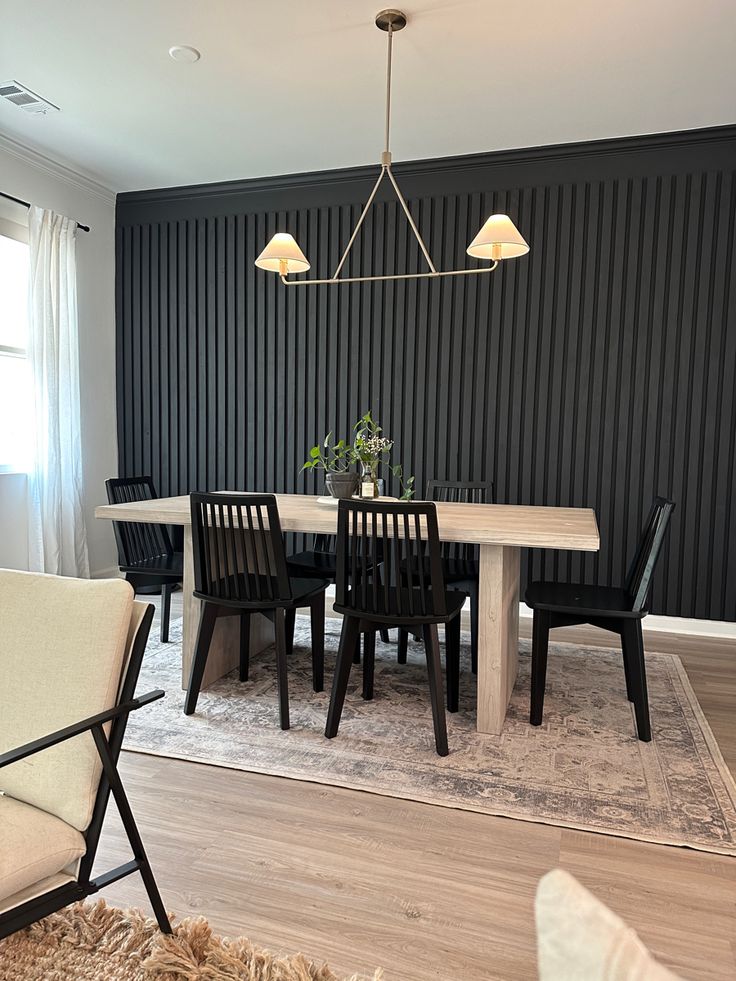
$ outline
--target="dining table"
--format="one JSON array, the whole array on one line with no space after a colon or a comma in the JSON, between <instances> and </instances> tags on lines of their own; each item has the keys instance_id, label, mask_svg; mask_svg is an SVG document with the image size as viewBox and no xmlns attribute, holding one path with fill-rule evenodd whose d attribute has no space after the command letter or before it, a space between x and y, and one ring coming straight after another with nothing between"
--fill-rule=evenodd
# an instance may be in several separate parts
<instances>
[{"instance_id":1,"label":"dining table","mask_svg":"<svg viewBox=\"0 0 736 981\"><path fill-rule=\"evenodd\" d=\"M520 549L527 548L598 551L600 542L595 512L590 508L521 505L436 502L439 536L442 542L477 545L479 552L477 705L477 731L500 735L518 670L518 646L520 570ZM96 507L96 518L127 522L160 523L183 528L183 581L182 686L186 688L197 635L200 602L194 595L194 569L189 495ZM282 530L288 532L336 535L337 509L316 496L297 494L276 494ZM203 681L203 689L238 666L239 657L238 618L218 619ZM257 652L273 642L273 626L261 615L251 617L251 652Z\"/></svg>"}]
</instances>

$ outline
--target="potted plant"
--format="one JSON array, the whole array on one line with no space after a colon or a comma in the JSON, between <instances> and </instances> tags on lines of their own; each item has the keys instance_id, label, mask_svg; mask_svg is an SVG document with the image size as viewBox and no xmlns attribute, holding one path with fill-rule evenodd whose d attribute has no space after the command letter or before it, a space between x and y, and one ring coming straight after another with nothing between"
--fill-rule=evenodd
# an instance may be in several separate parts
<instances>
[{"instance_id":1,"label":"potted plant","mask_svg":"<svg viewBox=\"0 0 736 981\"><path fill-rule=\"evenodd\" d=\"M328 492L334 498L350 498L357 492L359 484L358 474L349 470L350 465L354 462L354 456L352 448L342 439L333 444L333 435L331 431L324 439L321 446L317 444L311 448L308 459L303 465L300 472L307 470L317 470L321 469L325 471L325 485Z\"/></svg>"},{"instance_id":2,"label":"potted plant","mask_svg":"<svg viewBox=\"0 0 736 981\"><path fill-rule=\"evenodd\" d=\"M379 496L383 482L378 475L379 465L387 462L394 442L382 434L382 429L368 411L358 421L353 428L355 434L352 447L343 438L334 443L332 432L328 433L320 445L316 445L311 448L308 459L302 466L301 470L325 470L325 488L334 499L353 497L360 490L360 496L371 498ZM402 491L400 500L409 501L414 494L414 476L409 476L405 479L402 465L397 464L389 468L393 476L398 482ZM361 476L349 470L350 465L360 464Z\"/></svg>"}]
</instances>

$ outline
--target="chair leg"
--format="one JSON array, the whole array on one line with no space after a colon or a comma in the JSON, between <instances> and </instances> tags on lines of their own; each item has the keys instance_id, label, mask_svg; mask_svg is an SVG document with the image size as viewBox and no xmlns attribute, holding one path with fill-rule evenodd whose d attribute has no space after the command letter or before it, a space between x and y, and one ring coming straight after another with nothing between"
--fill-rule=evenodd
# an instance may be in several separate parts
<instances>
[{"instance_id":1,"label":"chair leg","mask_svg":"<svg viewBox=\"0 0 736 981\"><path fill-rule=\"evenodd\" d=\"M325 731L325 736L332 739L337 735L345 698L356 643L359 642L359 620L353 617L344 616L336 664L333 679L333 684Z\"/></svg>"},{"instance_id":2,"label":"chair leg","mask_svg":"<svg viewBox=\"0 0 736 981\"><path fill-rule=\"evenodd\" d=\"M160 929L163 933L172 934L171 924L167 915L126 794L104 732L101 726L95 726L91 731L102 763L103 769L118 810L127 837L136 860L152 907Z\"/></svg>"},{"instance_id":3,"label":"chair leg","mask_svg":"<svg viewBox=\"0 0 736 981\"><path fill-rule=\"evenodd\" d=\"M311 620L312 660L313 688L314 692L321 692L324 687L324 639L325 617L325 593L322 592L312 600L310 612Z\"/></svg>"},{"instance_id":4,"label":"chair leg","mask_svg":"<svg viewBox=\"0 0 736 981\"><path fill-rule=\"evenodd\" d=\"M358 632L354 645L352 659L352 663L357 664L361 664L360 635Z\"/></svg>"},{"instance_id":5,"label":"chair leg","mask_svg":"<svg viewBox=\"0 0 736 981\"><path fill-rule=\"evenodd\" d=\"M474 582L467 587L467 592L469 593L470 605L471 641L471 661L472 673L477 675L478 665L478 641L479 631L478 608L478 584Z\"/></svg>"},{"instance_id":6,"label":"chair leg","mask_svg":"<svg viewBox=\"0 0 736 981\"><path fill-rule=\"evenodd\" d=\"M203 602L201 612L196 644L190 671L190 676L185 703L184 713L189 716L195 712L210 645L217 616L217 608L212 604Z\"/></svg>"},{"instance_id":7,"label":"chair leg","mask_svg":"<svg viewBox=\"0 0 736 981\"><path fill-rule=\"evenodd\" d=\"M638 738L642 741L647 742L651 741L651 734L648 697L641 620L629 620L624 625L622 635L622 644L627 648L626 660L628 658Z\"/></svg>"},{"instance_id":8,"label":"chair leg","mask_svg":"<svg viewBox=\"0 0 736 981\"><path fill-rule=\"evenodd\" d=\"M437 754L441 756L448 756L448 746L443 691L443 684L437 624L425 624L423 630L424 641L427 663L434 728L435 741Z\"/></svg>"},{"instance_id":9,"label":"chair leg","mask_svg":"<svg viewBox=\"0 0 736 981\"><path fill-rule=\"evenodd\" d=\"M622 657L624 669L626 686L627 698L629 702L634 702L634 690L632 682L631 655L630 645L627 643L623 628L621 632L622 653Z\"/></svg>"},{"instance_id":10,"label":"chair leg","mask_svg":"<svg viewBox=\"0 0 736 981\"><path fill-rule=\"evenodd\" d=\"M408 635L408 631L402 628L399 628L398 635L398 647L397 660L399 664L407 664Z\"/></svg>"},{"instance_id":11,"label":"chair leg","mask_svg":"<svg viewBox=\"0 0 736 981\"><path fill-rule=\"evenodd\" d=\"M240 613L240 639L239 680L243 682L247 681L249 676L250 635L250 628L251 618L250 613Z\"/></svg>"},{"instance_id":12,"label":"chair leg","mask_svg":"<svg viewBox=\"0 0 736 981\"><path fill-rule=\"evenodd\" d=\"M459 710L460 647L461 631L461 625L460 614L445 625L445 649L447 688L447 710L454 713Z\"/></svg>"},{"instance_id":13,"label":"chair leg","mask_svg":"<svg viewBox=\"0 0 736 981\"><path fill-rule=\"evenodd\" d=\"M385 643L390 643L390 635L387 627L382 627L379 632L381 641ZM383 569L380 563L377 567L377 576L379 585L383 588Z\"/></svg>"},{"instance_id":14,"label":"chair leg","mask_svg":"<svg viewBox=\"0 0 736 981\"><path fill-rule=\"evenodd\" d=\"M290 656L293 652L293 645L295 626L296 608L292 608L285 611L286 652L287 656Z\"/></svg>"},{"instance_id":15,"label":"chair leg","mask_svg":"<svg viewBox=\"0 0 736 981\"><path fill-rule=\"evenodd\" d=\"M160 632L160 638L162 643L167 643L169 639L170 610L171 596L173 588L173 584L170 583L161 585L161 609Z\"/></svg>"},{"instance_id":16,"label":"chair leg","mask_svg":"<svg viewBox=\"0 0 736 981\"><path fill-rule=\"evenodd\" d=\"M281 729L286 730L290 729L288 686L287 659L287 640L285 618L285 612L282 608L277 608L274 612L275 646L280 718Z\"/></svg>"},{"instance_id":17,"label":"chair leg","mask_svg":"<svg viewBox=\"0 0 736 981\"><path fill-rule=\"evenodd\" d=\"M530 725L538 726L542 724L546 677L549 633L549 614L542 610L534 610L533 619L531 696Z\"/></svg>"},{"instance_id":18,"label":"chair leg","mask_svg":"<svg viewBox=\"0 0 736 981\"><path fill-rule=\"evenodd\" d=\"M363 683L362 696L364 700L373 700L374 690L375 638L376 640L376 632L370 629L363 634Z\"/></svg>"}]
</instances>

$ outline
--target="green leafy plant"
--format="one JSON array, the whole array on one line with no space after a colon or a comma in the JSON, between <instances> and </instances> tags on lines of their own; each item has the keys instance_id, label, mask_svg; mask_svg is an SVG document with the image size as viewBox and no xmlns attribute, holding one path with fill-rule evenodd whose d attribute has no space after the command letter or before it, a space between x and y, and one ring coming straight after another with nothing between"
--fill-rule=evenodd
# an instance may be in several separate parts
<instances>
[{"instance_id":1,"label":"green leafy plant","mask_svg":"<svg viewBox=\"0 0 736 981\"><path fill-rule=\"evenodd\" d=\"M300 472L307 470L322 470L328 473L346 473L352 464L360 464L376 476L379 464L388 462L393 445L393 441L384 435L382 428L373 417L369 409L356 423L353 428L354 437L352 446L343 439L334 442L332 430L320 444L313 446L309 452L309 457L302 466ZM414 496L415 476L404 476L403 466L398 464L389 467L392 474L399 483L401 490L401 500L408 501Z\"/></svg>"},{"instance_id":2,"label":"green leafy plant","mask_svg":"<svg viewBox=\"0 0 736 981\"><path fill-rule=\"evenodd\" d=\"M333 444L333 435L331 431L324 439L321 445L314 445L309 452L309 457L302 466L300 471L321 469L327 472L338 473L345 473L354 461L353 449L342 438Z\"/></svg>"},{"instance_id":3,"label":"green leafy plant","mask_svg":"<svg viewBox=\"0 0 736 981\"><path fill-rule=\"evenodd\" d=\"M391 472L394 477L399 483L400 488L402 492L399 500L406 501L410 501L415 492L414 483L415 485L415 477L412 475L404 479L403 467L399 464L390 467Z\"/></svg>"}]
</instances>

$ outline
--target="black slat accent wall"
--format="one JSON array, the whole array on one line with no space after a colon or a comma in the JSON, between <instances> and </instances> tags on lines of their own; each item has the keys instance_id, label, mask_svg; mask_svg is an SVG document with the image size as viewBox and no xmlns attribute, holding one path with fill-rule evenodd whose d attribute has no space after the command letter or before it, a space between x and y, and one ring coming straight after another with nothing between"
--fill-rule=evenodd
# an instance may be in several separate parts
<instances>
[{"instance_id":1,"label":"black slat accent wall","mask_svg":"<svg viewBox=\"0 0 736 981\"><path fill-rule=\"evenodd\" d=\"M655 581L653 610L673 615L736 620L736 127L416 163L395 167L414 216L440 269L473 265L464 250L489 213L509 212L531 245L531 253L486 276L335 287L284 288L276 276L255 269L254 258L276 230L291 230L312 262L312 275L331 275L373 181L375 168L119 195L117 211L117 326L119 473L151 474L164 495L209 489L322 492L321 478L297 475L309 447L329 430L349 437L352 423L369 407L395 442L394 458L424 486L427 478L494 479L499 502L594 507L600 523L601 553L532 552L522 575L621 579L653 495L666 493L678 503L669 542ZM421 269L420 253L395 202L387 195L377 201L345 272L350 275Z\"/></svg>"}]
</instances>

